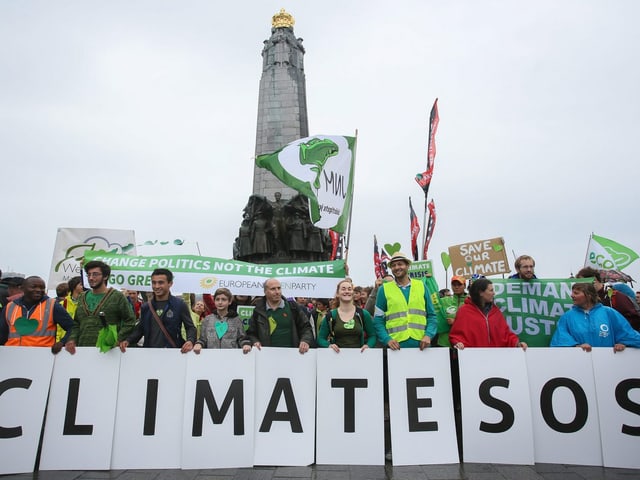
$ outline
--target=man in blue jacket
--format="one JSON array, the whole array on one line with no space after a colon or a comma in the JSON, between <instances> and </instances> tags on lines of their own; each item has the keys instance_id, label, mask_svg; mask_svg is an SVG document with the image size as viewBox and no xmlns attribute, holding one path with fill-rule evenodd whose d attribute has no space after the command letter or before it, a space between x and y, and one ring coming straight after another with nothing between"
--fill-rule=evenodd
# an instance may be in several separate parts
<instances>
[{"instance_id":1,"label":"man in blue jacket","mask_svg":"<svg viewBox=\"0 0 640 480\"><path fill-rule=\"evenodd\" d=\"M141 306L140 319L130 336L120 344L121 352L125 352L129 344L136 344L144 336L144 347L159 348L181 348L181 353L186 353L192 350L196 340L197 330L193 323L188 307L182 299L171 295L170 289L173 284L173 275L170 270L159 268L152 272L151 278L153 298ZM183 324L187 335L186 342L182 335L182 328Z\"/></svg>"}]
</instances>

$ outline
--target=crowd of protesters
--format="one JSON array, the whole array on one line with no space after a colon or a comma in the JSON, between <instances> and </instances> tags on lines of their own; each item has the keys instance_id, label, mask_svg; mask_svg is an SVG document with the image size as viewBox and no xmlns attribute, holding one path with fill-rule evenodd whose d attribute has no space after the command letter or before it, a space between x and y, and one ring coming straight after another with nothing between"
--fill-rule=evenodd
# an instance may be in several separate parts
<instances>
[{"instance_id":1,"label":"crowd of protesters","mask_svg":"<svg viewBox=\"0 0 640 480\"><path fill-rule=\"evenodd\" d=\"M316 346L330 348L338 354L341 348L369 348L380 346L392 349L439 346L461 350L467 347L528 347L509 327L501 311L495 304L493 283L487 278L469 279L459 276L451 277L451 289L440 289L438 306L444 314L436 315L430 292L422 281L410 278L407 273L412 260L399 252L388 263L389 275L376 281L373 287L355 286L348 278L338 282L334 298L285 298L278 278L264 281L264 297L235 296L227 288L220 288L212 294L174 296L171 292L173 273L166 269L155 269L151 276L152 291L141 296L137 291L119 291L107 285L112 269L101 261L92 261L84 265L84 279L78 276L56 286L56 298L48 298L44 280L39 277L4 276L0 280L0 345L48 346L55 354L63 348L73 354L77 346L97 346L104 351L118 346L123 353L131 346L158 348L180 348L183 353L200 351L204 348L240 348L245 352L266 346L298 348L301 354ZM593 282L577 283L572 288L573 308L559 319L551 346L578 346L584 350L606 346L620 352L627 346L640 347L640 312L636 299L604 284L597 270L585 268L578 272L578 278L593 278ZM516 273L510 277L524 281L535 280L535 260L524 254L515 261ZM242 320L238 314L238 306L253 306L251 318Z\"/></svg>"}]
</instances>

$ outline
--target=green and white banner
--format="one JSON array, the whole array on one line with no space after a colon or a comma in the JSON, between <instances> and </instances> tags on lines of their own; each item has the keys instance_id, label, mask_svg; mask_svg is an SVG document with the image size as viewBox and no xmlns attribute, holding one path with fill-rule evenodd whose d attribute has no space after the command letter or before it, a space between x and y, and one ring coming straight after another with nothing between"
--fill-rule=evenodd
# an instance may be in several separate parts
<instances>
[{"instance_id":1,"label":"green and white banner","mask_svg":"<svg viewBox=\"0 0 640 480\"><path fill-rule=\"evenodd\" d=\"M56 285L62 282L66 282L72 278L81 274L81 266L85 252L93 250L102 250L116 253L137 255L136 249L135 232L131 230L101 229L89 228L66 228L60 227L57 231L56 239L49 276L47 284L49 289L55 289Z\"/></svg>"},{"instance_id":2,"label":"green and white banner","mask_svg":"<svg viewBox=\"0 0 640 480\"><path fill-rule=\"evenodd\" d=\"M415 261L411 263L409 267L408 274L410 278L424 278L433 276L433 266L431 260L424 260L420 261Z\"/></svg>"},{"instance_id":3,"label":"green and white banner","mask_svg":"<svg viewBox=\"0 0 640 480\"><path fill-rule=\"evenodd\" d=\"M267 169L282 182L307 197L309 201L310 218L313 224L320 228L331 229L340 233L345 233L351 208L353 193L353 180L355 148L355 137L318 135L299 139L272 153L260 155L256 158L256 166Z\"/></svg>"},{"instance_id":4,"label":"green and white banner","mask_svg":"<svg viewBox=\"0 0 640 480\"><path fill-rule=\"evenodd\" d=\"M571 288L574 283L581 282L589 282L593 279L536 279L529 281L525 281L518 279L492 279L496 294L494 300L503 313L511 329L519 336L520 340L533 347L548 347L556 327L556 323L561 316L572 307Z\"/></svg>"},{"instance_id":5,"label":"green and white banner","mask_svg":"<svg viewBox=\"0 0 640 480\"><path fill-rule=\"evenodd\" d=\"M108 284L113 287L142 291L151 291L151 272L157 268L167 268L174 274L173 293L213 293L217 288L226 287L235 295L263 296L263 282L270 278L276 278L281 281L283 296L324 297L328 298L334 295L337 282L345 277L344 261L264 265L216 258L187 255L163 256L132 256L115 254L102 251L85 251L85 261L100 260L111 266L112 273Z\"/></svg>"},{"instance_id":6,"label":"green and white banner","mask_svg":"<svg viewBox=\"0 0 640 480\"><path fill-rule=\"evenodd\" d=\"M638 254L629 248L619 243L604 237L592 234L589 241L587 255L585 259L585 267L592 267L598 269L612 270L610 269L621 270L639 258Z\"/></svg>"},{"instance_id":7,"label":"green and white banner","mask_svg":"<svg viewBox=\"0 0 640 480\"><path fill-rule=\"evenodd\" d=\"M239 317L242 319L243 325L245 332L249 326L249 321L253 314L255 307L253 306L246 306L242 305L236 307L237 312Z\"/></svg>"}]
</instances>

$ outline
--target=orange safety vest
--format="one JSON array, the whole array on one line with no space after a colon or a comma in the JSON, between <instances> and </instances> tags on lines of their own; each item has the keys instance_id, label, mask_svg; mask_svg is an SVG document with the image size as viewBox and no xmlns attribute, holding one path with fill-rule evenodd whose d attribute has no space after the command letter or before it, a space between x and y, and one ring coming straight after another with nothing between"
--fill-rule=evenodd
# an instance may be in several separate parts
<instances>
[{"instance_id":1,"label":"orange safety vest","mask_svg":"<svg viewBox=\"0 0 640 480\"><path fill-rule=\"evenodd\" d=\"M53 320L53 312L55 303L55 299L49 298L32 307L32 310L27 310L25 306L12 302L7 305L5 309L6 315L6 320L9 326L9 336L5 346L22 346L51 347L55 344L56 334L56 325ZM32 333L23 336L19 334L15 327L15 323L18 319L27 317L27 314L29 319L38 321L36 329Z\"/></svg>"}]
</instances>

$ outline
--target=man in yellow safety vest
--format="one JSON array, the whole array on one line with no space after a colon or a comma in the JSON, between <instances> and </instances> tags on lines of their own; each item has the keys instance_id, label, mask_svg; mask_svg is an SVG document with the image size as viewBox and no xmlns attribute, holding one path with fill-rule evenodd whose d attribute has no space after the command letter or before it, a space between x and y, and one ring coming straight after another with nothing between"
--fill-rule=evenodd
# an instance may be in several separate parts
<instances>
[{"instance_id":1,"label":"man in yellow safety vest","mask_svg":"<svg viewBox=\"0 0 640 480\"><path fill-rule=\"evenodd\" d=\"M378 291L375 308L374 323L377 336L381 343L393 350L397 350L401 348L418 348L422 350L431 345L431 340L437 332L437 319L430 295L423 281L409 278L408 272L411 261L405 254L398 252L390 258L389 266L396 281L384 283Z\"/></svg>"}]
</instances>

